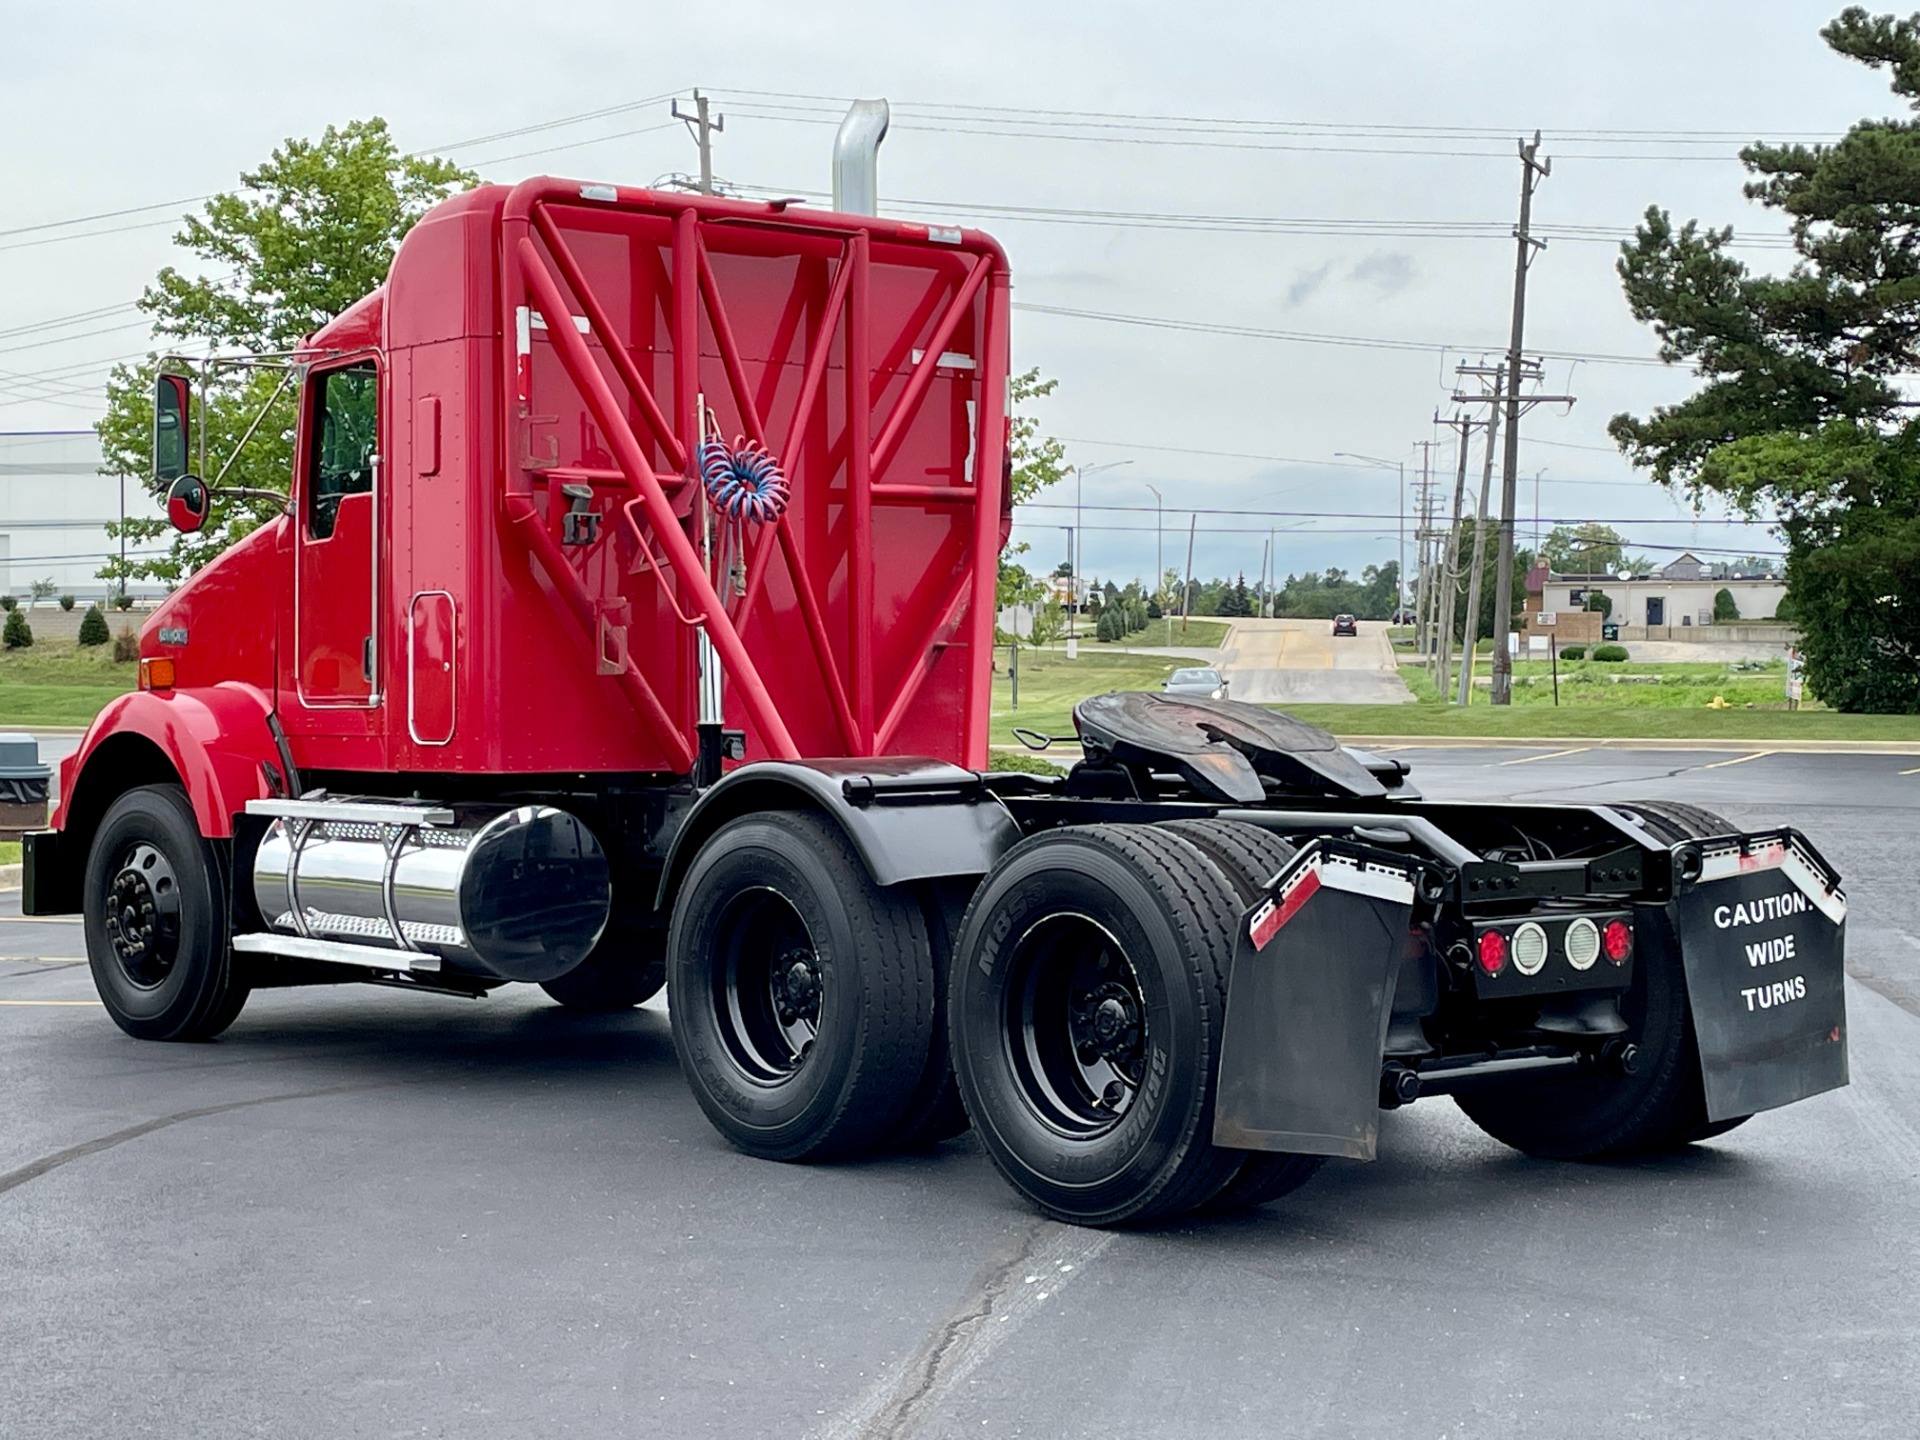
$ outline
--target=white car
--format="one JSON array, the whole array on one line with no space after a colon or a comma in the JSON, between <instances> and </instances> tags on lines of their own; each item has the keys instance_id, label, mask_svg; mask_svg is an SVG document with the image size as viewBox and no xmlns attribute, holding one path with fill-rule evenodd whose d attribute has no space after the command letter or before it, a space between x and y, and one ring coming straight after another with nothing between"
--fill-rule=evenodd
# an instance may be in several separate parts
<instances>
[{"instance_id":1,"label":"white car","mask_svg":"<svg viewBox=\"0 0 1920 1440\"><path fill-rule=\"evenodd\" d=\"M1229 682L1218 670L1210 667L1193 667L1174 670L1162 687L1165 693L1176 695L1201 696L1214 699L1228 699Z\"/></svg>"}]
</instances>

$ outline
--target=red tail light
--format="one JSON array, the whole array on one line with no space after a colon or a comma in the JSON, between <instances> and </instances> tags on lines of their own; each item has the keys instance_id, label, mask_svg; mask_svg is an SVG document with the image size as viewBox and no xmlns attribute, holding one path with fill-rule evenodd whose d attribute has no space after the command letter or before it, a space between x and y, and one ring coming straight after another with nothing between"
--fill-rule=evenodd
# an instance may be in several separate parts
<instances>
[{"instance_id":1,"label":"red tail light","mask_svg":"<svg viewBox=\"0 0 1920 1440\"><path fill-rule=\"evenodd\" d=\"M1478 959L1482 969L1490 976L1497 975L1506 967L1508 956L1508 941L1501 932L1489 930L1481 934L1478 944Z\"/></svg>"},{"instance_id":2,"label":"red tail light","mask_svg":"<svg viewBox=\"0 0 1920 1440\"><path fill-rule=\"evenodd\" d=\"M1603 948L1609 960L1617 964L1623 963L1631 956L1633 943L1631 927L1624 921L1616 919L1608 922L1603 931Z\"/></svg>"}]
</instances>

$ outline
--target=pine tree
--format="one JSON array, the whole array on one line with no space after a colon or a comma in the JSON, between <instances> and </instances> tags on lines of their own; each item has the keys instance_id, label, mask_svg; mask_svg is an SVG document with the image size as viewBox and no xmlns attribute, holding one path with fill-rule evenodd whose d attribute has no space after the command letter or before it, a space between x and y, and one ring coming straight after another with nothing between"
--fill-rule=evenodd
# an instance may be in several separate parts
<instances>
[{"instance_id":1,"label":"pine tree","mask_svg":"<svg viewBox=\"0 0 1920 1440\"><path fill-rule=\"evenodd\" d=\"M85 611L78 630L77 641L81 647L90 647L108 643L111 637L103 612L98 604L93 604Z\"/></svg>"}]
</instances>

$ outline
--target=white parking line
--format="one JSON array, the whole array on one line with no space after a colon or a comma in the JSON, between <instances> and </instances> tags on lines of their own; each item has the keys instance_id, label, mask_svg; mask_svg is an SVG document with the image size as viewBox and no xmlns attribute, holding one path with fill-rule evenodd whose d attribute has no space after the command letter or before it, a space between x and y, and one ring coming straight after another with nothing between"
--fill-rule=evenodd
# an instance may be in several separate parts
<instances>
[{"instance_id":1,"label":"white parking line","mask_svg":"<svg viewBox=\"0 0 1920 1440\"><path fill-rule=\"evenodd\" d=\"M1502 766L1516 765L1585 753L1595 747L1589 746L1582 746L1564 750L1533 755L1497 763Z\"/></svg>"},{"instance_id":2,"label":"white parking line","mask_svg":"<svg viewBox=\"0 0 1920 1440\"><path fill-rule=\"evenodd\" d=\"M1774 751L1759 751L1718 762L1714 762L1697 768L1705 769L1720 768L1744 763L1771 755Z\"/></svg>"}]
</instances>

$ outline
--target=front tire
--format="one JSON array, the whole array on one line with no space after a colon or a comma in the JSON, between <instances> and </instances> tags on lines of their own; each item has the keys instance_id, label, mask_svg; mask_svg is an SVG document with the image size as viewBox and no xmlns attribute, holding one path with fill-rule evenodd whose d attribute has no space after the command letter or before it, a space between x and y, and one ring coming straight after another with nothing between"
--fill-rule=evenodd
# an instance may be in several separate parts
<instances>
[{"instance_id":1,"label":"front tire","mask_svg":"<svg viewBox=\"0 0 1920 1440\"><path fill-rule=\"evenodd\" d=\"M116 1024L129 1035L150 1040L206 1040L222 1032L238 1015L248 991L234 973L229 931L226 874L215 847L201 836L193 809L178 785L139 787L120 796L107 810L89 852L84 882L83 916L90 967L101 1001Z\"/></svg>"},{"instance_id":2,"label":"front tire","mask_svg":"<svg viewBox=\"0 0 1920 1440\"><path fill-rule=\"evenodd\" d=\"M875 886L841 830L825 817L802 812L775 812L738 818L717 830L696 856L674 906L668 949L670 1020L684 1074L706 1116L732 1143L752 1155L775 1160L816 1160L873 1149L897 1126L926 1069L934 1007L929 939L920 907L911 893Z\"/></svg>"}]
</instances>

